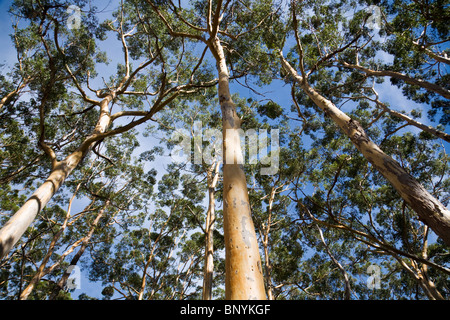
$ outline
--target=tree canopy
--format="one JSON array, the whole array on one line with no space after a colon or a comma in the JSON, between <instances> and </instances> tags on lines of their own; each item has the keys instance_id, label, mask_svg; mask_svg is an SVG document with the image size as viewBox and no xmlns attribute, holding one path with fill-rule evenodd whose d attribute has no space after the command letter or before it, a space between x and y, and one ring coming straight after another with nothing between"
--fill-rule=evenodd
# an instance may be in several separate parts
<instances>
[{"instance_id":1,"label":"tree canopy","mask_svg":"<svg viewBox=\"0 0 450 320\"><path fill-rule=\"evenodd\" d=\"M11 22L4 50L15 54L2 56L0 85L0 297L4 300L102 299L106 300L233 299L307 300L419 299L442 300L450 299L450 178L449 174L450 122L449 30L450 6L445 1L293 0L196 0L184 1L140 0L103 2L79 0L13 0L1 23Z\"/></svg>"}]
</instances>

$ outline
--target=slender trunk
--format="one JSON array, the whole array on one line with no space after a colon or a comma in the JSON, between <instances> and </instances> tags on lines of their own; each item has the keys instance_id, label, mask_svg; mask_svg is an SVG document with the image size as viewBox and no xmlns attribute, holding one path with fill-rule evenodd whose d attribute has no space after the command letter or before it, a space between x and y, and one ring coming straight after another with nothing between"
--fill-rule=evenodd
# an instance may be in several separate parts
<instances>
[{"instance_id":1,"label":"slender trunk","mask_svg":"<svg viewBox=\"0 0 450 320\"><path fill-rule=\"evenodd\" d=\"M77 166L91 149L95 142L93 138L98 134L105 132L110 123L109 104L113 98L111 94L100 102L100 116L93 133L82 143L78 149L61 161L55 161L50 174L47 179L32 195L24 204L10 219L0 230L0 260L3 259L17 242L34 220L39 213L47 204L64 182L69 175Z\"/></svg>"},{"instance_id":2,"label":"slender trunk","mask_svg":"<svg viewBox=\"0 0 450 320\"><path fill-rule=\"evenodd\" d=\"M426 287L425 291L430 293L431 299L436 300L445 300L445 299L436 287L433 281L429 279L428 272L428 265L424 264L418 265L416 261L412 260L412 262L416 267L419 271L422 276L422 280L424 284L423 287ZM428 239L429 227L425 225L424 230L424 241L422 251L422 259L428 259Z\"/></svg>"},{"instance_id":3,"label":"slender trunk","mask_svg":"<svg viewBox=\"0 0 450 320\"><path fill-rule=\"evenodd\" d=\"M83 254L100 220L103 216L110 202L111 201L107 200L104 205L98 213L96 218L94 220L87 235L83 238L81 247L76 254L72 259L70 263L71 266L75 266ZM66 270L61 278L58 282L56 287L50 295L49 300L54 300L62 289L64 288L71 273Z\"/></svg>"},{"instance_id":4,"label":"slender trunk","mask_svg":"<svg viewBox=\"0 0 450 320\"><path fill-rule=\"evenodd\" d=\"M205 230L206 236L205 246L204 267L203 290L203 300L212 300L212 288L214 264L213 257L214 248L213 245L213 235L215 216L215 212L214 208L215 202L214 194L215 190L209 186L208 190L209 196L209 207L207 213Z\"/></svg>"},{"instance_id":5,"label":"slender trunk","mask_svg":"<svg viewBox=\"0 0 450 320\"><path fill-rule=\"evenodd\" d=\"M218 161L208 170L208 188L209 202L206 219L205 232L206 239L205 244L204 276L203 281L203 300L212 300L212 288L214 264L213 257L214 248L213 241L213 235L215 219L215 189L218 179L218 173L220 162ZM213 170L215 165L215 170Z\"/></svg>"},{"instance_id":6,"label":"slender trunk","mask_svg":"<svg viewBox=\"0 0 450 320\"><path fill-rule=\"evenodd\" d=\"M301 77L297 73L284 58L280 51L280 56L283 67L294 79L301 87L315 104L328 116L332 119L351 140L354 145L363 155L392 185L406 202L418 215L419 219L431 228L438 236L442 238L447 245L450 245L450 211L427 191L420 183L400 166L394 159L387 155L373 142L369 138L359 123L348 116L336 107L333 103L322 96L309 85L306 80Z\"/></svg>"},{"instance_id":7,"label":"slender trunk","mask_svg":"<svg viewBox=\"0 0 450 320\"><path fill-rule=\"evenodd\" d=\"M274 300L273 291L273 286L271 276L271 267L269 255L268 240L268 233L264 236L263 246L265 262L265 275L264 275L267 286L267 296L268 300Z\"/></svg>"},{"instance_id":8,"label":"slender trunk","mask_svg":"<svg viewBox=\"0 0 450 320\"><path fill-rule=\"evenodd\" d=\"M143 300L144 296L147 278L147 271L154 257L154 252L158 243L163 230L161 230L161 232L158 237L155 241L151 250L149 257L146 262L143 269L141 282L140 289L138 295L138 300ZM150 234L150 228L149 230L149 236Z\"/></svg>"},{"instance_id":9,"label":"slender trunk","mask_svg":"<svg viewBox=\"0 0 450 320\"><path fill-rule=\"evenodd\" d=\"M212 49L217 61L219 77L218 92L222 114L223 132L223 201L224 229L226 256L226 270L225 293L226 299L266 299L259 249L250 209L246 178L243 168L243 163L239 132L241 120L236 114L236 107L231 98L229 87L229 76L223 49L218 38L212 40Z\"/></svg>"},{"instance_id":10,"label":"slender trunk","mask_svg":"<svg viewBox=\"0 0 450 320\"><path fill-rule=\"evenodd\" d=\"M143 269L140 290L138 294L138 300L143 300L147 277L147 271L154 257L155 250L156 250L160 240L164 233L165 229L167 225L170 220L170 218L177 205L175 205L175 207L171 209L171 212L168 218L161 229L157 237L154 241L148 259L147 259ZM151 223L150 228L149 226L148 232L149 240L152 232L152 227L153 223ZM175 242L174 246L175 248L177 244L183 236L182 236L176 241ZM172 256L173 250L172 250L169 255L167 261ZM151 300L153 296L152 292L149 299Z\"/></svg>"}]
</instances>

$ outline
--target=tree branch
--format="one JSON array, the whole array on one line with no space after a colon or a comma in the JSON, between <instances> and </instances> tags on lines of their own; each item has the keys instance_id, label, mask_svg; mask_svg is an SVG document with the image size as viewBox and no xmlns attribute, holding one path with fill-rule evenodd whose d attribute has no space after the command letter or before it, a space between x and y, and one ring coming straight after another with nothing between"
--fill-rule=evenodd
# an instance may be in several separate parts
<instances>
[{"instance_id":1,"label":"tree branch","mask_svg":"<svg viewBox=\"0 0 450 320\"><path fill-rule=\"evenodd\" d=\"M292 1L292 8L293 22L294 34L297 46L299 57L299 66L303 80L306 80L307 76L305 72L304 65L303 49L302 46L299 36L298 31L298 25L295 8L295 2L297 1ZM311 70L309 73L313 71Z\"/></svg>"},{"instance_id":2,"label":"tree branch","mask_svg":"<svg viewBox=\"0 0 450 320\"><path fill-rule=\"evenodd\" d=\"M216 37L219 29L219 26L221 18L220 14L223 1L222 0L218 0L216 6L216 10L215 10L212 22L211 29L210 37L213 39Z\"/></svg>"},{"instance_id":3,"label":"tree branch","mask_svg":"<svg viewBox=\"0 0 450 320\"><path fill-rule=\"evenodd\" d=\"M349 64L345 62L339 62L340 65L347 68L354 69L361 71L371 76L386 76L391 77L405 81L406 83L419 86L425 89L436 93L442 96L447 99L450 99L450 91L438 85L422 80L411 77L405 74L393 71L387 70L376 71L374 70L357 65Z\"/></svg>"},{"instance_id":4,"label":"tree branch","mask_svg":"<svg viewBox=\"0 0 450 320\"><path fill-rule=\"evenodd\" d=\"M450 65L450 59L445 52L443 55L440 55L427 48L427 46L419 44L418 41L413 41L413 44L420 50L424 52L431 58L439 62L444 63L448 65ZM445 41L450 41L448 40L447 40Z\"/></svg>"},{"instance_id":5,"label":"tree branch","mask_svg":"<svg viewBox=\"0 0 450 320\"><path fill-rule=\"evenodd\" d=\"M63 50L61 48L59 44L58 38L59 24L54 18L54 25L55 23L54 37L55 45L59 53L62 55L63 59L64 65L66 69L73 81L76 87L85 101L99 106L100 102L92 99L88 97L86 93L81 86L70 68L66 61L65 54Z\"/></svg>"}]
</instances>

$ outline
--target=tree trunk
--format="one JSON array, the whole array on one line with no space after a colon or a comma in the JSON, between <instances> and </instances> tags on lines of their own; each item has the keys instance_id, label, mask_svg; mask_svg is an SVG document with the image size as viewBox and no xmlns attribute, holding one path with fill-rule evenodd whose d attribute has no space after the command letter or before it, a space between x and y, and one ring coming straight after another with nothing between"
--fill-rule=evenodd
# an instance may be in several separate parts
<instances>
[{"instance_id":1,"label":"tree trunk","mask_svg":"<svg viewBox=\"0 0 450 320\"><path fill-rule=\"evenodd\" d=\"M44 270L50 258L54 251L57 242L60 238L67 226L69 221L72 204L74 199L82 183L79 183L69 203L69 205L64 222L60 229L58 231L53 237L46 254L38 269L36 273L30 281L28 285L22 292L19 297L19 300L26 300L33 290L35 286L41 279L46 273Z\"/></svg>"},{"instance_id":2,"label":"tree trunk","mask_svg":"<svg viewBox=\"0 0 450 320\"><path fill-rule=\"evenodd\" d=\"M272 210L275 194L275 187L272 188L269 199L268 208L268 216L267 223L266 227L263 227L262 237L263 239L262 243L264 251L265 271L265 279L267 287L267 292L268 300L274 300L273 291L273 286L271 276L271 272L272 268L270 260L269 249L269 235L272 222Z\"/></svg>"},{"instance_id":3,"label":"tree trunk","mask_svg":"<svg viewBox=\"0 0 450 320\"><path fill-rule=\"evenodd\" d=\"M93 222L88 233L82 240L82 244L79 250L76 254L72 259L69 266L75 266L83 254L100 220L103 216L106 210L110 203L110 200L107 200L102 208L101 208ZM61 278L58 282L56 287L50 295L49 300L54 300L62 289L64 288L71 273L66 270Z\"/></svg>"},{"instance_id":4,"label":"tree trunk","mask_svg":"<svg viewBox=\"0 0 450 320\"><path fill-rule=\"evenodd\" d=\"M380 70L382 71L373 70L358 65L354 65L346 63L345 61L340 64L345 67L362 71L368 75L380 77L386 76L402 80L408 84L415 85L436 93L447 99L450 99L450 91L445 88L433 83L428 82L423 80L414 78L402 73L388 70Z\"/></svg>"},{"instance_id":5,"label":"tree trunk","mask_svg":"<svg viewBox=\"0 0 450 320\"><path fill-rule=\"evenodd\" d=\"M229 76L223 49L217 37L212 42L212 50L217 61L219 77L218 92L222 114L223 132L223 201L224 229L226 256L226 270L225 293L226 299L266 299L259 249L250 209L246 178L243 168L243 163L239 132L241 121L236 112L236 107L231 98L229 87Z\"/></svg>"},{"instance_id":6,"label":"tree trunk","mask_svg":"<svg viewBox=\"0 0 450 320\"><path fill-rule=\"evenodd\" d=\"M203 279L203 300L212 300L212 291L213 273L214 267L213 254L214 250L213 239L213 235L215 220L215 189L218 179L218 172L220 164L220 161L217 161L208 171L208 188L209 202L207 214L206 218L205 233L206 236L205 247L204 278Z\"/></svg>"},{"instance_id":7,"label":"tree trunk","mask_svg":"<svg viewBox=\"0 0 450 320\"><path fill-rule=\"evenodd\" d=\"M100 115L93 133L82 143L78 149L61 161L56 161L48 178L32 195L25 203L10 219L0 230L0 260L3 259L17 242L34 220L39 213L47 204L53 196L58 190L72 171L76 168L95 143L95 136L101 133L105 132L110 123L109 104L112 100L114 96L110 95L101 101L100 106Z\"/></svg>"},{"instance_id":8,"label":"tree trunk","mask_svg":"<svg viewBox=\"0 0 450 320\"><path fill-rule=\"evenodd\" d=\"M332 119L351 140L354 145L363 155L392 185L406 202L418 215L419 219L431 228L448 245L450 245L450 211L427 191L424 187L392 158L384 153L375 143L371 141L360 124L356 121L352 119L336 107L333 103L322 96L309 85L306 80L301 77L284 58L280 50L280 56L283 67L294 79L301 87L315 104L328 116Z\"/></svg>"}]
</instances>

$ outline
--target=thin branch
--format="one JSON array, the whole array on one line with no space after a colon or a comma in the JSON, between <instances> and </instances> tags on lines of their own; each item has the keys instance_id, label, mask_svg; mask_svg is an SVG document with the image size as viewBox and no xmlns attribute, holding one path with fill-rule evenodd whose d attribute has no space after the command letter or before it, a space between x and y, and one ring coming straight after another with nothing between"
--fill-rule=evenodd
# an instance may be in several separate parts
<instances>
[{"instance_id":1,"label":"thin branch","mask_svg":"<svg viewBox=\"0 0 450 320\"><path fill-rule=\"evenodd\" d=\"M116 114L111 115L111 122L112 122L118 118L120 117L129 116L144 116L148 115L149 112L147 111L141 111L137 110L135 111L121 111L114 113Z\"/></svg>"},{"instance_id":2,"label":"thin branch","mask_svg":"<svg viewBox=\"0 0 450 320\"><path fill-rule=\"evenodd\" d=\"M208 32L208 30L204 28L199 27L194 25L185 19L184 18L183 16L179 14L177 9L175 5L174 5L172 1L170 1L173 7L172 10L175 14L177 17L179 19L190 28L196 30L200 32Z\"/></svg>"},{"instance_id":3,"label":"thin branch","mask_svg":"<svg viewBox=\"0 0 450 320\"><path fill-rule=\"evenodd\" d=\"M334 224L329 223L316 218L317 217L312 216L313 221L320 224L325 226L330 227L337 229L349 231L354 235L356 239L368 245L391 254L397 254L416 261L427 265L447 274L450 275L450 269L443 266L437 264L431 261L414 255L396 248L389 244L388 242L382 241L371 235L362 231L354 229L351 227L342 223Z\"/></svg>"},{"instance_id":4,"label":"thin branch","mask_svg":"<svg viewBox=\"0 0 450 320\"><path fill-rule=\"evenodd\" d=\"M0 101L0 110L1 110L3 106L11 100L16 94L20 94L20 93L22 90L28 83L32 78L31 76L27 76L21 80L18 86L13 90L4 96Z\"/></svg>"},{"instance_id":5,"label":"thin branch","mask_svg":"<svg viewBox=\"0 0 450 320\"><path fill-rule=\"evenodd\" d=\"M325 55L326 56L321 56L321 57L315 64L308 73L308 76L318 68L321 64L330 59L337 54L345 50L358 40L361 37L362 33L363 32L358 32L358 33L355 37L355 38L345 45L344 46L337 49L332 52Z\"/></svg>"},{"instance_id":6,"label":"thin branch","mask_svg":"<svg viewBox=\"0 0 450 320\"><path fill-rule=\"evenodd\" d=\"M379 101L379 97L377 91L372 87L369 89L372 90L376 97L377 98L373 99L364 95L356 97L348 97L346 98L355 100L362 99L366 99L370 101L375 102L377 106L381 108L382 112L373 120L366 126L369 127L374 123L380 119L383 114L388 113L405 121L410 125L414 126L443 140L450 143L450 135L431 126L428 126L415 120L408 116L400 112L394 110L390 108L385 104Z\"/></svg>"},{"instance_id":7,"label":"thin branch","mask_svg":"<svg viewBox=\"0 0 450 320\"><path fill-rule=\"evenodd\" d=\"M192 70L189 82L192 83L193 81L194 75L197 70L200 66L204 58L206 53L208 50L208 46L206 45L197 64Z\"/></svg>"},{"instance_id":8,"label":"thin branch","mask_svg":"<svg viewBox=\"0 0 450 320\"><path fill-rule=\"evenodd\" d=\"M124 15L123 12L123 0L121 0L120 5L120 21L119 26L116 30L119 34L124 52L124 58L125 66L126 70L124 79L128 79L130 76L130 70L129 53L128 46L127 46L125 38L130 35L134 29L134 28L126 34L124 33L123 26Z\"/></svg>"},{"instance_id":9,"label":"thin branch","mask_svg":"<svg viewBox=\"0 0 450 320\"><path fill-rule=\"evenodd\" d=\"M384 112L387 112L395 116L400 118L405 121L409 124L414 126L433 135L442 139L447 142L450 142L450 135L435 128L434 127L425 125L413 119L406 115L391 109L386 105L378 100L378 96L377 94L377 98L375 101L376 104L382 108ZM373 87L372 90L376 93L375 89Z\"/></svg>"},{"instance_id":10,"label":"thin branch","mask_svg":"<svg viewBox=\"0 0 450 320\"><path fill-rule=\"evenodd\" d=\"M146 67L155 61L158 56L158 54L151 59L146 61L140 64L128 77L124 77L124 78L120 84L119 83L117 94L123 94L129 86L137 74L139 72ZM151 93L145 93L147 96L147 94L152 95ZM131 92L127 92L127 94L132 94ZM141 93L137 93L135 94L139 94Z\"/></svg>"},{"instance_id":11,"label":"thin branch","mask_svg":"<svg viewBox=\"0 0 450 320\"><path fill-rule=\"evenodd\" d=\"M318 229L322 244L325 246L326 251L328 255L331 259L337 266L341 272L344 278L345 285L344 298L346 300L350 300L351 294L351 287L349 278L347 273L344 268L339 262L332 254L328 245L325 241L322 230L319 226L320 225L316 224L317 229Z\"/></svg>"},{"instance_id":12,"label":"thin branch","mask_svg":"<svg viewBox=\"0 0 450 320\"><path fill-rule=\"evenodd\" d=\"M39 107L40 130L40 136L38 144L48 157L50 158L51 162L52 169L54 169L55 168L57 164L57 160L56 155L53 149L44 141L45 139L45 123L44 108L45 98L41 103Z\"/></svg>"},{"instance_id":13,"label":"thin branch","mask_svg":"<svg viewBox=\"0 0 450 320\"><path fill-rule=\"evenodd\" d=\"M236 40L241 37L255 30L261 26L268 18L272 16L278 11L279 11L279 7L276 11L272 12L270 12L264 17L253 27L238 34L239 35L234 36L227 33L224 33L223 34L228 36L234 40ZM222 33L220 30L219 29L219 33Z\"/></svg>"},{"instance_id":14,"label":"thin branch","mask_svg":"<svg viewBox=\"0 0 450 320\"><path fill-rule=\"evenodd\" d=\"M212 28L211 16L212 12L212 0L208 0L208 6L207 21L207 25L209 34L212 34L213 29Z\"/></svg>"},{"instance_id":15,"label":"thin branch","mask_svg":"<svg viewBox=\"0 0 450 320\"><path fill-rule=\"evenodd\" d=\"M427 48L427 46L422 45L415 41L413 41L413 44L418 47L418 49L424 52L431 58L439 62L444 63L448 65L450 65L450 59L444 51L443 55L438 54ZM448 39L443 42L449 41Z\"/></svg>"}]
</instances>

